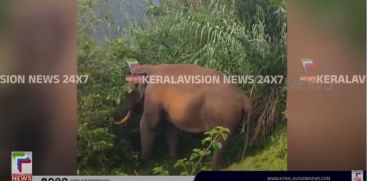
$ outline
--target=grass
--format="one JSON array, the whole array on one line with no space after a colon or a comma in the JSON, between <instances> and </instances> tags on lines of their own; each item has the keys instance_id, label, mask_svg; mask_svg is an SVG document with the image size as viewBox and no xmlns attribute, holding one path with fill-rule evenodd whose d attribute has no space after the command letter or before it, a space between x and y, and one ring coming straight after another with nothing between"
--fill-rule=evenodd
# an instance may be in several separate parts
<instances>
[{"instance_id":1,"label":"grass","mask_svg":"<svg viewBox=\"0 0 367 181\"><path fill-rule=\"evenodd\" d=\"M279 124L271 135L264 140L259 141L253 146L248 150L248 153L244 160L236 163L236 162L233 163L223 170L241 171L248 170L259 171L257 170L266 171L272 171L270 170L278 171L287 170L287 126L285 122ZM179 175L180 173L179 169L173 167L175 160L167 156L160 156L148 163L145 169L137 170L137 174L142 175L150 174L159 175ZM180 157L187 157L190 153L190 149L186 149L187 153ZM165 149L160 149L159 152L164 152ZM237 151L233 149L232 152ZM236 155L232 153L231 156ZM239 142L233 142L237 144Z\"/></svg>"},{"instance_id":2,"label":"grass","mask_svg":"<svg viewBox=\"0 0 367 181\"><path fill-rule=\"evenodd\" d=\"M275 131L268 139L261 142L255 145L253 149L249 150L248 156L245 159L238 163L235 163L227 167L225 170L260 170L264 171L277 170L277 171L282 170L287 170L287 127L284 123L278 127Z\"/></svg>"}]
</instances>

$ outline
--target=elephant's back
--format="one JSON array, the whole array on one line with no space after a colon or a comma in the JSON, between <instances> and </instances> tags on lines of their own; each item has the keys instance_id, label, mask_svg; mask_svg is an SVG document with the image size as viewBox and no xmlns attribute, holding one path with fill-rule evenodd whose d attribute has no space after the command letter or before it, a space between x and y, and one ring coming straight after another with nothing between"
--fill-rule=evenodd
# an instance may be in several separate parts
<instances>
[{"instance_id":1,"label":"elephant's back","mask_svg":"<svg viewBox=\"0 0 367 181\"><path fill-rule=\"evenodd\" d=\"M218 125L227 126L224 124L236 124L236 122L241 119L242 111L243 95L234 89L219 85L213 86L203 86L195 85L191 86L187 85L183 85L179 86L175 85L161 85L159 88L159 86L155 89L155 98L160 101L160 105L162 105L163 109L166 113L167 119L179 129L189 132L197 133L206 131Z\"/></svg>"},{"instance_id":2,"label":"elephant's back","mask_svg":"<svg viewBox=\"0 0 367 181\"><path fill-rule=\"evenodd\" d=\"M159 101L166 113L168 119L177 127L185 131L192 132L203 132L215 126L220 125L229 124L234 125L237 121L241 119L242 115L243 98L244 94L236 85L220 83L211 84L157 84L149 85L150 89L155 91L154 96ZM211 75L223 77L222 73L203 67L197 65L187 64L163 64L150 67L150 75L178 76L183 75Z\"/></svg>"},{"instance_id":3,"label":"elephant's back","mask_svg":"<svg viewBox=\"0 0 367 181\"><path fill-rule=\"evenodd\" d=\"M208 68L193 64L162 64L158 65L155 65L151 67L151 74L158 75L222 75L222 73L216 71Z\"/></svg>"}]
</instances>

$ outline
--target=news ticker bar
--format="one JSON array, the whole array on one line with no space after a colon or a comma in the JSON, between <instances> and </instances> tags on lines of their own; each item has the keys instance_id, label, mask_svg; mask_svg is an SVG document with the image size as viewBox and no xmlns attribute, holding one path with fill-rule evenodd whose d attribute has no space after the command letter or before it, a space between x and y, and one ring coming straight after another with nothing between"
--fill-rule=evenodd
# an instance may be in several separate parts
<instances>
[{"instance_id":1,"label":"news ticker bar","mask_svg":"<svg viewBox=\"0 0 367 181\"><path fill-rule=\"evenodd\" d=\"M33 181L122 181L143 181L147 180L152 181L191 181L214 180L226 180L230 179L231 181L242 180L246 180L281 181L366 181L366 171L360 170L356 170L354 171L218 171L210 171L200 172L196 177L192 176L33 176Z\"/></svg>"},{"instance_id":2,"label":"news ticker bar","mask_svg":"<svg viewBox=\"0 0 367 181\"><path fill-rule=\"evenodd\" d=\"M148 181L192 181L196 178L193 176L33 176L33 177L32 181Z\"/></svg>"}]
</instances>

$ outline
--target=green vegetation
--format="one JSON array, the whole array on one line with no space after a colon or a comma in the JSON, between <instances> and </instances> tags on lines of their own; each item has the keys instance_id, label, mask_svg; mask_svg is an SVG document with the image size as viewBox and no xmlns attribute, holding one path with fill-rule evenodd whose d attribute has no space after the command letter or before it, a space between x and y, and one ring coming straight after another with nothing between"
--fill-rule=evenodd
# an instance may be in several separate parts
<instances>
[{"instance_id":1,"label":"green vegetation","mask_svg":"<svg viewBox=\"0 0 367 181\"><path fill-rule=\"evenodd\" d=\"M149 3L146 15L149 19L149 23L133 23L128 27L124 27L124 34L120 34L117 38L100 37L100 27L110 28L115 27L111 11L103 12L96 15L96 10L100 7L109 7L104 0L78 0L78 73L89 75L88 83L78 85L78 174L103 175L182 174L182 167L172 167L178 161L165 156L167 151L165 146L155 148L154 158L151 162L144 164L140 161L139 121L140 117L138 113L133 113L132 118L127 125L118 128L111 123L119 116L119 106L127 92L124 82L124 78L129 72L126 62L130 58L135 59L144 64L179 63L186 63L197 64L217 70L226 74L245 75L286 75L286 11L285 0L162 0L161 5L155 6ZM267 161L278 159L279 155L272 153L282 150L286 153L286 147L278 147L276 142L265 142L261 140L272 139L268 137L275 129L282 134L286 129L276 129L286 121L285 108L286 93L284 81L279 85L256 84L247 84L239 85L252 99L254 106L253 120L256 124L255 130L248 156L237 168L250 169L251 165L255 165L258 170L270 169ZM243 146L242 137L239 133L232 142L226 159L227 163L233 163L238 161L238 154ZM185 148L186 154L181 157L189 158L193 148L201 147L200 140L188 134L183 134L181 140L185 142ZM285 162L280 161L272 168L277 169L283 169ZM195 172L206 169L206 158L199 168L195 168ZM285 136L277 143L286 144ZM166 145L162 141L155 145ZM269 143L275 148L268 148ZM271 154L264 153L269 149ZM164 132L160 130L158 137Z\"/></svg>"},{"instance_id":2,"label":"green vegetation","mask_svg":"<svg viewBox=\"0 0 367 181\"><path fill-rule=\"evenodd\" d=\"M196 175L199 171L204 170L208 170L209 166L208 164L212 158L214 152L220 149L223 146L219 140L226 140L230 132L229 129L219 126L209 131L204 133L205 137L201 142L203 148L195 148L189 158L185 158L177 160L174 167L182 170L180 175ZM169 175L169 171L164 169L161 165L153 168L153 175Z\"/></svg>"},{"instance_id":3,"label":"green vegetation","mask_svg":"<svg viewBox=\"0 0 367 181\"><path fill-rule=\"evenodd\" d=\"M224 170L287 170L287 129L286 125L281 125L281 127L274 132L267 141L263 141L262 143L258 143L255 148L251 150L245 160L244 160L239 163L235 163Z\"/></svg>"}]
</instances>

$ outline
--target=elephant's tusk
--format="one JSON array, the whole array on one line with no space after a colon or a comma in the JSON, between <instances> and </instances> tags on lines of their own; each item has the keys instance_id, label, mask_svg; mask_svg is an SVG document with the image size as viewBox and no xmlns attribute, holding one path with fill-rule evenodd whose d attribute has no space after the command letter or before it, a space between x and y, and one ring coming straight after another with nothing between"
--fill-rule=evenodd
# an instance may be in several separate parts
<instances>
[{"instance_id":1,"label":"elephant's tusk","mask_svg":"<svg viewBox=\"0 0 367 181\"><path fill-rule=\"evenodd\" d=\"M116 125L120 125L126 123L129 118L131 114L131 110L129 110L127 114L121 121L117 122L115 122Z\"/></svg>"}]
</instances>

